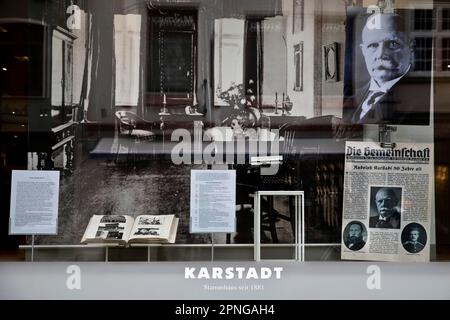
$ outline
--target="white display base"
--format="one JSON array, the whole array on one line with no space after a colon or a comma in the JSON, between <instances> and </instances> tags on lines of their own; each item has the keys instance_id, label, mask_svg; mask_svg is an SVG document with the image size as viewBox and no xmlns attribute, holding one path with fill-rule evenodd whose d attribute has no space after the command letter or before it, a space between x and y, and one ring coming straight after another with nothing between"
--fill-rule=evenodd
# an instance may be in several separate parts
<instances>
[{"instance_id":1,"label":"white display base","mask_svg":"<svg viewBox=\"0 0 450 320\"><path fill-rule=\"evenodd\" d=\"M283 262L263 262L231 262L221 263L213 262L177 262L143 263L130 262L88 263L44 263L15 263L4 262L0 263L0 288L8 288L0 291L0 299L114 299L118 300L125 299L169 300L181 299L234 300L245 299L249 300L306 299L361 299L370 300L385 299L390 300L409 299L450 299L450 263L398 263L336 262L311 262L307 263L291 261ZM225 269L230 268L255 269L259 274L262 268L283 268L280 278L260 279L240 279L236 276L232 279L213 279L199 278L199 269L206 268L211 276L213 268ZM195 268L196 279L186 278L186 268Z\"/></svg>"}]
</instances>

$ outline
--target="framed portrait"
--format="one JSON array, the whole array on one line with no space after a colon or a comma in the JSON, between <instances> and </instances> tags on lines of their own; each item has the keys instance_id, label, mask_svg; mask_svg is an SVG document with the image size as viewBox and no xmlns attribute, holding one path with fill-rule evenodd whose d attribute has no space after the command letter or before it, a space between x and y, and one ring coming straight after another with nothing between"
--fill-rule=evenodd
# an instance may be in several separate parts
<instances>
[{"instance_id":1,"label":"framed portrait","mask_svg":"<svg viewBox=\"0 0 450 320\"><path fill-rule=\"evenodd\" d=\"M298 43L300 44L294 45L294 67L295 73L294 86L293 90L296 91L303 91L303 42Z\"/></svg>"},{"instance_id":2,"label":"framed portrait","mask_svg":"<svg viewBox=\"0 0 450 320\"><path fill-rule=\"evenodd\" d=\"M304 0L293 0L293 32L294 34L298 32L303 31L304 25Z\"/></svg>"},{"instance_id":3,"label":"framed portrait","mask_svg":"<svg viewBox=\"0 0 450 320\"><path fill-rule=\"evenodd\" d=\"M431 61L432 41L423 41L418 45L417 39L427 39L427 37L418 37L410 27L413 22L414 14L413 9L399 9L392 13L385 11L381 13L372 13L365 8L348 7L346 15L346 39L345 43L344 88L343 118L345 122L352 124L429 125L430 121L431 71L431 64L427 64L427 60ZM380 60L376 49L380 44L380 40L370 31L377 27L377 33L390 41L395 47L383 52L385 58Z\"/></svg>"},{"instance_id":4,"label":"framed portrait","mask_svg":"<svg viewBox=\"0 0 450 320\"><path fill-rule=\"evenodd\" d=\"M335 42L325 46L323 51L324 55L323 57L324 65L324 77L325 81L330 82L339 82L339 60L338 51L339 45Z\"/></svg>"}]
</instances>

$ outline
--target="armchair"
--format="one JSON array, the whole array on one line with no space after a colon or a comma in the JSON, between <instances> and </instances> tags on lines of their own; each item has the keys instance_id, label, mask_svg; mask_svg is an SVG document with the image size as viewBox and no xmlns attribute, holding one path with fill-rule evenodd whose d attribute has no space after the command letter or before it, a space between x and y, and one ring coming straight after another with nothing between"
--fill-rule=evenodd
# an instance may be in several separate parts
<instances>
[{"instance_id":1,"label":"armchair","mask_svg":"<svg viewBox=\"0 0 450 320\"><path fill-rule=\"evenodd\" d=\"M134 112L126 111L117 111L115 114L118 126L118 144L117 148L116 163L121 153L125 153L128 155L132 154L133 161L136 161L136 153L153 153L154 152L149 152L145 149L146 145L143 150L138 150L135 144L145 141L154 141L155 133L150 130L154 123L145 120L136 115Z\"/></svg>"},{"instance_id":2,"label":"armchair","mask_svg":"<svg viewBox=\"0 0 450 320\"><path fill-rule=\"evenodd\" d=\"M155 134L150 130L153 124L153 123L145 120L136 115L134 112L126 111L117 111L115 114L117 121L118 119L119 131L120 135L133 137L140 140L152 140Z\"/></svg>"}]
</instances>

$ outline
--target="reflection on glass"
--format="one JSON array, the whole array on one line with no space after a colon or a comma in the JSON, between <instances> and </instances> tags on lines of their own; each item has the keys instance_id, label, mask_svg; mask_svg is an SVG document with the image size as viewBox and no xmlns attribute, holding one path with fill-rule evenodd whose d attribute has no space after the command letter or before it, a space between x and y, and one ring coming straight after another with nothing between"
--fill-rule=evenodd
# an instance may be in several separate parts
<instances>
[{"instance_id":1,"label":"reflection on glass","mask_svg":"<svg viewBox=\"0 0 450 320\"><path fill-rule=\"evenodd\" d=\"M244 43L244 20L232 19L225 18L227 19L215 19L214 58L214 76L215 74L214 84L216 93L215 98L215 104L221 104L225 103L218 97L219 93L224 91L231 87L234 84L239 84L243 82Z\"/></svg>"},{"instance_id":2,"label":"reflection on glass","mask_svg":"<svg viewBox=\"0 0 450 320\"><path fill-rule=\"evenodd\" d=\"M116 105L134 106L137 105L139 93L139 78L141 30L141 15L131 14L125 15L114 15L114 37L116 70L115 79Z\"/></svg>"},{"instance_id":3,"label":"reflection on glass","mask_svg":"<svg viewBox=\"0 0 450 320\"><path fill-rule=\"evenodd\" d=\"M42 25L30 23L2 23L0 29L0 95L5 98L12 97L44 97L44 70L45 66L43 53L44 47L44 29Z\"/></svg>"}]
</instances>

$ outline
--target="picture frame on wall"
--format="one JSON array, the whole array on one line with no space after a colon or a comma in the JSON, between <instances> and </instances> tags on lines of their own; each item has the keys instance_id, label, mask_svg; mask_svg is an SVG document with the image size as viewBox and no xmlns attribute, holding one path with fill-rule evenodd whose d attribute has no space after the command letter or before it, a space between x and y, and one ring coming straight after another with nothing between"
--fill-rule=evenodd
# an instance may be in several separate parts
<instances>
[{"instance_id":1,"label":"picture frame on wall","mask_svg":"<svg viewBox=\"0 0 450 320\"><path fill-rule=\"evenodd\" d=\"M294 45L294 68L295 72L294 85L293 91L303 91L303 42L297 43L299 44Z\"/></svg>"},{"instance_id":2,"label":"picture frame on wall","mask_svg":"<svg viewBox=\"0 0 450 320\"><path fill-rule=\"evenodd\" d=\"M339 45L336 41L332 43L324 46L323 54L324 68L324 80L327 82L339 82Z\"/></svg>"},{"instance_id":3,"label":"picture frame on wall","mask_svg":"<svg viewBox=\"0 0 450 320\"><path fill-rule=\"evenodd\" d=\"M304 27L304 0L293 0L293 34L303 31Z\"/></svg>"}]
</instances>

